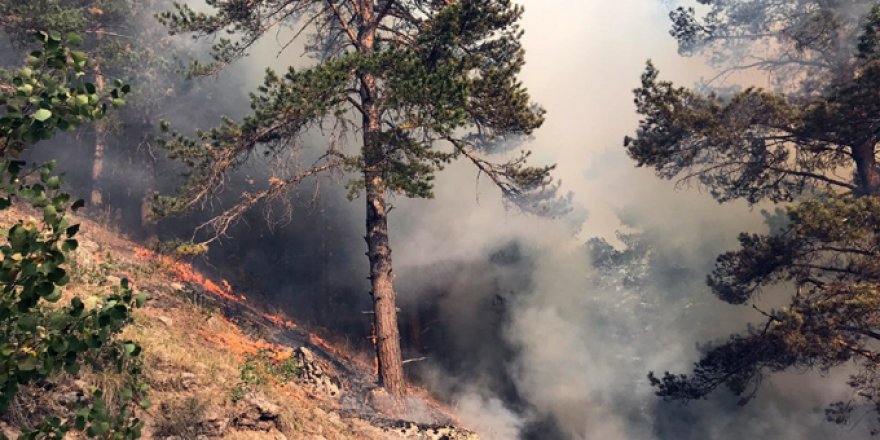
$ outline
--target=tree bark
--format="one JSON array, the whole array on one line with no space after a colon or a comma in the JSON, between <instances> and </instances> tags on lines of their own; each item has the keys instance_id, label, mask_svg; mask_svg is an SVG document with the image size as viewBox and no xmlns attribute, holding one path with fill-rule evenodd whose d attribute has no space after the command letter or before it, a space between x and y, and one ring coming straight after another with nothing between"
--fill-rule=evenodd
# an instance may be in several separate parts
<instances>
[{"instance_id":1,"label":"tree bark","mask_svg":"<svg viewBox=\"0 0 880 440\"><path fill-rule=\"evenodd\" d=\"M104 201L102 183L101 181L103 173L104 163L104 157L106 145L106 128L99 120L95 125L95 147L92 168L92 189L90 197L91 205L91 209L99 209ZM100 64L96 64L95 69L95 86L99 92L103 90L105 85L105 78ZM102 30L99 26L96 36L99 43L102 37Z\"/></svg>"},{"instance_id":2,"label":"tree bark","mask_svg":"<svg viewBox=\"0 0 880 440\"><path fill-rule=\"evenodd\" d=\"M859 192L863 195L876 195L880 186L880 174L878 172L875 154L875 140L872 138L853 148L853 158L856 164L856 171L858 182Z\"/></svg>"},{"instance_id":3,"label":"tree bark","mask_svg":"<svg viewBox=\"0 0 880 440\"><path fill-rule=\"evenodd\" d=\"M367 213L366 219L368 254L370 265L371 294L373 300L375 327L377 339L377 353L379 364L379 384L387 389L389 393L395 396L402 396L406 386L403 371L395 293L393 282L391 251L388 234L386 196L385 184L381 172L368 169L365 173Z\"/></svg>"},{"instance_id":4,"label":"tree bark","mask_svg":"<svg viewBox=\"0 0 880 440\"><path fill-rule=\"evenodd\" d=\"M392 260L388 233L386 195L386 184L384 176L384 156L381 137L381 114L378 101L378 80L370 73L362 71L359 75L361 84L360 96L363 113L363 140L364 172L366 199L366 238L370 268L371 293L373 301L379 376L379 385L385 388L392 396L399 397L405 393L406 385L403 370L395 292L393 282ZM361 0L360 5L361 18L359 40L360 50L367 54L373 53L375 37L373 0Z\"/></svg>"}]
</instances>

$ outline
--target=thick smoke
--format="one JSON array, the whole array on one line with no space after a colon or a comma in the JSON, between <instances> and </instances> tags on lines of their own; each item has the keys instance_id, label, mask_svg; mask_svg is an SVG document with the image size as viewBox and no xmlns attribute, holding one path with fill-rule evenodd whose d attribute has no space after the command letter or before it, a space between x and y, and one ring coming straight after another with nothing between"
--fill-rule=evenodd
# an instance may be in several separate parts
<instances>
[{"instance_id":1,"label":"thick smoke","mask_svg":"<svg viewBox=\"0 0 880 440\"><path fill-rule=\"evenodd\" d=\"M560 220L537 218L506 209L496 191L466 163L452 165L438 178L436 200L393 199L391 235L407 358L426 358L407 365L408 372L455 404L462 419L489 439L733 439L746 438L817 439L844 438L863 433L865 426L840 428L824 421L824 404L846 397L839 374L824 379L814 373L788 374L767 381L753 402L743 408L723 390L707 400L684 406L655 399L645 377L648 371L687 371L700 354L699 344L727 337L758 317L750 309L725 305L710 295L703 282L716 254L735 246L737 232L766 230L762 213L739 203L718 205L707 194L661 181L626 158L620 143L637 125L631 95L647 58L653 58L666 77L687 85L712 72L698 60L680 58L668 33L668 5L650 0L591 1L524 0L527 60L523 78L536 100L549 110L547 122L529 145L536 161L560 164L556 174L574 194L575 211ZM243 290L305 321L348 338L353 347L369 351L368 291L363 236L363 200L345 200L344 176L331 176L302 188L290 206L272 205L277 222L267 226L263 211L250 214L201 263ZM277 55L284 37L267 38L242 64L218 78L188 84L189 91L170 98L161 115L183 130L211 127L222 113L239 118L249 110L245 94L262 81L262 66L308 65L297 47ZM634 235L651 253L639 285L616 284L614 276L596 269L586 242L600 236L622 249L616 230ZM153 172L147 172L129 155L109 156L111 187L173 191L177 167L159 158ZM84 150L61 150L74 188L88 188L88 138L72 136L66 140ZM259 158L233 176L216 207L271 175ZM185 236L208 212L163 222L150 232L165 238ZM119 194L110 202L122 214L138 207L140 197ZM120 151L128 152L149 133L126 133L118 139ZM327 141L315 133L302 141L305 149ZM146 235L137 220L123 223L134 235Z\"/></svg>"}]
</instances>

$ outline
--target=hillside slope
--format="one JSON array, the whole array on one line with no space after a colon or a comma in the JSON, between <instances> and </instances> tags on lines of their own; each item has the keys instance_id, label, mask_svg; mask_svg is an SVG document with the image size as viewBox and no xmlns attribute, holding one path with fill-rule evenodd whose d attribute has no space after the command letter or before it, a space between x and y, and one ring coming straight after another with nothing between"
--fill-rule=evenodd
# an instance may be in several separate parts
<instances>
[{"instance_id":1,"label":"hillside slope","mask_svg":"<svg viewBox=\"0 0 880 440\"><path fill-rule=\"evenodd\" d=\"M126 330L126 336L142 344L151 406L140 415L146 422L144 438L189 439L215 438L270 439L477 439L477 435L454 426L449 413L423 393L409 397L405 409L397 409L375 385L370 356L349 354L278 314L261 309L221 280L212 280L185 263L155 253L91 221L82 219L82 234L70 270L72 282L65 293L94 301L124 276L140 291L147 292L151 299L137 312L135 323ZM75 378L65 377L56 385L39 384L26 388L0 427L13 439L16 433L10 426L21 426L43 413L67 414L90 386L98 386L112 397L115 378L110 374L94 370ZM4 227L22 216L21 212L6 212L0 221Z\"/></svg>"}]
</instances>

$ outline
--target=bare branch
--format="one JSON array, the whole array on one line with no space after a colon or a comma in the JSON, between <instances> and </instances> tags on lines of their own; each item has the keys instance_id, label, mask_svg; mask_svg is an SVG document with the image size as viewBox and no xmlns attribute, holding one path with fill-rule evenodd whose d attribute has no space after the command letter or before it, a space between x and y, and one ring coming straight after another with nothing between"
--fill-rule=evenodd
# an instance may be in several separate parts
<instances>
[{"instance_id":1,"label":"bare branch","mask_svg":"<svg viewBox=\"0 0 880 440\"><path fill-rule=\"evenodd\" d=\"M242 194L241 200L236 205L197 227L193 237L193 242L198 233L206 229L211 229L211 236L200 243L209 244L218 240L226 235L229 229L242 215L255 206L265 201L274 199L286 193L293 186L297 185L307 178L332 170L339 168L344 164L340 155L334 155L335 159L313 166L307 170L296 174L286 179L274 179L270 181L270 187L262 191Z\"/></svg>"},{"instance_id":2,"label":"bare branch","mask_svg":"<svg viewBox=\"0 0 880 440\"><path fill-rule=\"evenodd\" d=\"M360 42L355 33L350 26L348 21L344 17L337 5L333 1L335 0L327 0L327 4L334 14L334 15L342 28L351 41L353 45L358 46L359 48Z\"/></svg>"}]
</instances>

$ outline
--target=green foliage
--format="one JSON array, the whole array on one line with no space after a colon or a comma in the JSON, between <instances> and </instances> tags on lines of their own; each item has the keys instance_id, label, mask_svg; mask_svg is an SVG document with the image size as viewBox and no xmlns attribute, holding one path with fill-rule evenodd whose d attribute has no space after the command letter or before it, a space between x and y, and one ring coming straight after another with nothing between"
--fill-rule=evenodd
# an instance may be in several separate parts
<instances>
[{"instance_id":1,"label":"green foliage","mask_svg":"<svg viewBox=\"0 0 880 440\"><path fill-rule=\"evenodd\" d=\"M61 190L62 179L53 173L53 163L26 170L23 162L11 158L33 143L51 137L55 131L69 129L82 123L103 118L110 100L119 99L127 93L129 87L120 82L108 95L98 95L94 85L81 80L87 61L84 55L69 49L64 42L77 40L75 35L62 36L55 32L44 32L39 34L43 50L32 52L27 65L12 77L13 90L4 91L0 99L5 106L0 116L0 209L9 209L14 205L25 205L41 214L41 220L20 220L10 227L0 246L0 282L3 286L0 296L0 413L4 413L21 385L53 380L63 373L76 374L83 365L113 369L126 377L126 383L121 393L122 407L112 410L106 406L101 390L93 390L90 405L80 408L72 419L48 418L35 430L23 432L22 438L59 438L72 429L83 432L90 437L115 438L138 438L142 424L134 415L134 407L148 404L144 398L146 387L139 377L141 367L139 346L132 341L120 340L116 337L132 319L132 310L147 300L143 294L135 294L125 280L97 304L88 305L75 296L68 305L58 305L69 278L67 272L68 254L76 249L79 225L72 224L67 212L83 206L82 201L73 201Z\"/></svg>"},{"instance_id":2,"label":"green foliage","mask_svg":"<svg viewBox=\"0 0 880 440\"><path fill-rule=\"evenodd\" d=\"M0 21L0 26L19 48L31 44L30 34L53 31L63 35L74 33L78 37L73 42L90 60L85 72L90 77L103 76L123 79L128 83L137 84L139 89L128 110L123 109L119 114L126 123L132 124L155 123L148 120L157 103L170 89L168 79L179 67L173 56L178 51L169 44L169 39L163 29L152 17L152 11L166 4L165 0L30 0L25 2L13 0L0 0L0 15L9 19Z\"/></svg>"},{"instance_id":3,"label":"green foliage","mask_svg":"<svg viewBox=\"0 0 880 440\"><path fill-rule=\"evenodd\" d=\"M850 363L858 365L860 370L849 383L864 400L862 404L876 405L875 381L879 356L874 344L880 337L876 331L880 325L880 280L876 250L880 240L880 200L874 197L839 196L805 201L788 210L789 225L772 235L742 234L741 249L720 255L715 269L709 277L709 285L722 300L737 304L752 300L768 287L781 283L791 283L799 287L790 304L782 309L764 312L768 320L764 326L752 329L745 335L732 336L729 341L710 350L696 366L692 376L666 374L661 378L651 377L661 396L678 399L692 399L702 397L724 383L746 400L752 396L765 373L789 369L816 368L823 370Z\"/></svg>"},{"instance_id":4,"label":"green foliage","mask_svg":"<svg viewBox=\"0 0 880 440\"><path fill-rule=\"evenodd\" d=\"M764 234L741 234L739 249L720 255L706 282L714 294L728 303L749 305L764 315L765 323L707 348L691 375L648 376L661 397L684 400L701 399L720 386L727 386L745 402L753 397L766 374L788 370L816 369L824 371L847 364L857 369L847 384L855 390L853 400L835 404L827 411L830 421L848 423L850 412L861 406L880 413L878 390L880 307L880 258L880 167L876 161L878 98L880 75L876 46L880 9L862 0L847 5L807 0L776 3L725 0L713 2L705 19L698 19L693 9L673 12L673 32L685 52L708 51L724 64L736 70L741 49L772 41L773 48L754 67L767 70L785 93L750 88L724 96L680 87L658 79L658 71L649 63L634 101L642 118L636 138L625 139L626 150L640 166L652 166L660 177L699 183L721 202L732 200L788 202L785 221ZM790 293L779 310L763 310L758 303L769 290Z\"/></svg>"},{"instance_id":5,"label":"green foliage","mask_svg":"<svg viewBox=\"0 0 880 440\"><path fill-rule=\"evenodd\" d=\"M859 77L852 83L829 91L825 97L804 103L781 95L757 89L748 89L724 99L713 94L705 95L658 80L658 71L650 63L642 78L642 86L635 91L638 112L643 115L636 138L626 138L625 145L628 153L639 165L653 167L660 177L669 179L680 177L685 184L695 180L720 201L744 199L753 204L768 199L775 202L790 201L809 190L851 191L859 187L865 192L872 192L877 182L852 181L836 177L834 173L842 168L857 166L856 151L872 139L862 115L876 111L875 91L880 77L880 64L873 62L865 65Z\"/></svg>"},{"instance_id":6,"label":"green foliage","mask_svg":"<svg viewBox=\"0 0 880 440\"><path fill-rule=\"evenodd\" d=\"M44 48L30 53L26 66L16 71L0 97L0 105L4 106L0 119L0 154L15 157L28 145L48 139L58 130L70 130L85 122L103 118L115 99L122 99L130 90L129 86L118 81L107 94L99 94L94 84L82 80L88 65L86 55L82 52L70 49L64 41L77 38L75 34L63 36L56 32L41 32L39 36Z\"/></svg>"},{"instance_id":7,"label":"green foliage","mask_svg":"<svg viewBox=\"0 0 880 440\"><path fill-rule=\"evenodd\" d=\"M751 69L760 70L770 78L776 88L798 95L810 95L819 92L836 79L846 78L853 69L852 54L857 53L866 20L875 4L875 0L794 0L782 2L770 2L743 0L712 0L699 9L680 7L670 13L672 24L671 34L678 41L680 54L689 55L704 54L714 64L722 69L721 77L738 70Z\"/></svg>"},{"instance_id":8,"label":"green foliage","mask_svg":"<svg viewBox=\"0 0 880 440\"><path fill-rule=\"evenodd\" d=\"M195 206L220 187L227 172L243 164L257 152L278 156L296 149L299 137L311 130L333 127L324 159L328 169L341 168L353 175L348 184L352 198L365 188L364 173L379 172L383 179L383 189L410 197L433 198L433 176L453 160L464 158L473 162L481 173L490 175L509 200L529 209L538 202L530 194L556 195L550 177L553 166L533 167L526 165L527 153L497 165L479 155L503 150L529 135L543 123L544 110L531 102L528 92L516 78L524 63L518 24L524 10L507 0L472 0L447 3L427 1L412 5L389 2L384 15L377 12L377 43L368 50L338 23L339 14L352 13L351 27L357 22L358 10L340 4L338 14L312 0L297 1L291 11L281 7L282 2L267 0L249 3L217 0L209 2L214 14L200 13L181 3L159 17L173 33L191 33L198 36L225 34L214 47L211 66L198 66L193 73L211 73L240 57L266 32L267 25L279 23L314 25L309 47L319 62L313 67L298 71L291 68L283 76L268 70L263 85L250 97L253 114L239 123L226 118L214 129L197 132L195 139L171 131L165 143L170 155L192 168L189 180L177 196L158 198L159 214L175 213ZM360 125L369 105L374 105L379 129L364 138L357 154L345 154L339 140ZM241 205L247 209L257 201L280 195L271 185L263 192L246 194ZM381 99L369 98L365 81L376 82ZM230 222L225 217L219 224L220 235ZM228 215L239 216L242 210L232 209Z\"/></svg>"}]
</instances>

